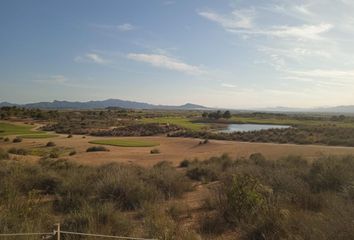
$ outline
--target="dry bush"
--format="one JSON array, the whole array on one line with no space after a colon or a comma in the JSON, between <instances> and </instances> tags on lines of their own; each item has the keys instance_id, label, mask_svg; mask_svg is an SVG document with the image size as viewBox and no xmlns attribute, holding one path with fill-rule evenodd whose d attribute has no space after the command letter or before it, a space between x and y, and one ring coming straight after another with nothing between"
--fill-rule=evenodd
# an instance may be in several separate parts
<instances>
[{"instance_id":1,"label":"dry bush","mask_svg":"<svg viewBox=\"0 0 354 240\"><path fill-rule=\"evenodd\" d=\"M91 152L104 151L108 151L110 150L103 146L94 146L92 147L87 148L86 152Z\"/></svg>"}]
</instances>

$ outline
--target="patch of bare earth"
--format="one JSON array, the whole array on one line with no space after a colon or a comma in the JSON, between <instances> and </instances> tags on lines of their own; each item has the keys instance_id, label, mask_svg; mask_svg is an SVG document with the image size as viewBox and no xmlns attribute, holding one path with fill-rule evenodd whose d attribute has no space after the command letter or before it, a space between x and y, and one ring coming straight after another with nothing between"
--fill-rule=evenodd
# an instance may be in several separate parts
<instances>
[{"instance_id":1,"label":"patch of bare earth","mask_svg":"<svg viewBox=\"0 0 354 240\"><path fill-rule=\"evenodd\" d=\"M354 154L354 148L350 147L336 147L313 145L277 144L269 143L252 143L229 141L224 141L212 140L206 144L199 145L200 139L182 138L173 138L161 136L155 137L124 137L125 139L154 141L161 144L156 147L127 147L105 146L111 151L107 152L93 152L87 153L86 149L92 145L89 141L100 139L109 139L109 137L96 137L75 135L71 138L67 138L67 135L60 135L59 137L42 139L25 139L20 143L10 143L0 142L0 147L7 149L11 147L29 148L43 146L49 141L53 141L57 146L61 147L74 148L77 154L73 156L65 156L81 164L99 165L113 162L126 163L133 163L145 166L151 166L161 161L168 161L177 166L183 159L206 159L213 156L218 156L225 153L229 154L232 158L241 157L247 157L253 153L261 153L266 157L270 159L276 159L290 155L301 155L310 160L322 155L350 155ZM160 150L160 154L150 154L150 149L157 148Z\"/></svg>"}]
</instances>

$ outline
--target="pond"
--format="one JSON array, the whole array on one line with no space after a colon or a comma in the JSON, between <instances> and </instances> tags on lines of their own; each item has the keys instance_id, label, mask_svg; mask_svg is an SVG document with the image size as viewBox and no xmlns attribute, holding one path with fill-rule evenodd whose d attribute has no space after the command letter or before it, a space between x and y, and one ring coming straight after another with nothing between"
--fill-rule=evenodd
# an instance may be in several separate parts
<instances>
[{"instance_id":1,"label":"pond","mask_svg":"<svg viewBox=\"0 0 354 240\"><path fill-rule=\"evenodd\" d=\"M263 124L230 124L228 125L227 125L226 129L219 130L218 132L224 132L228 133L237 132L242 132L255 131L271 129L278 129L289 128L292 126L285 125L281 125Z\"/></svg>"}]
</instances>

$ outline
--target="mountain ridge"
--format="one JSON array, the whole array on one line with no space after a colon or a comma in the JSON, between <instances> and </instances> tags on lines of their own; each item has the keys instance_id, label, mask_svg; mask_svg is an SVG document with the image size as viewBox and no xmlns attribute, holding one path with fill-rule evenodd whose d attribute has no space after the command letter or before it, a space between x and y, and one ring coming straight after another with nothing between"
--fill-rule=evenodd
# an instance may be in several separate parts
<instances>
[{"instance_id":1,"label":"mountain ridge","mask_svg":"<svg viewBox=\"0 0 354 240\"><path fill-rule=\"evenodd\" d=\"M74 101L70 101L62 100L64 101L55 100L51 102L39 102L23 104L15 104L8 102L1 102L0 107L11 106L16 106L28 108L51 109L99 109L111 107L115 107L131 109L177 109L186 110L209 109L204 106L191 103L187 103L179 106L169 105L158 105L142 102L133 101L117 99L105 99L107 100L102 100L92 101L94 100L84 102Z\"/></svg>"}]
</instances>

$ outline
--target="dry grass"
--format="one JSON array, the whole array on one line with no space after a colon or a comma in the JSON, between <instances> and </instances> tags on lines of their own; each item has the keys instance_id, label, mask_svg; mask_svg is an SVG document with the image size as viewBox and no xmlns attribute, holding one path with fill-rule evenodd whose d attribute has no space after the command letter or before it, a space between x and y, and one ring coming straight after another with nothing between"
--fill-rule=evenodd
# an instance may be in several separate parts
<instances>
[{"instance_id":1,"label":"dry grass","mask_svg":"<svg viewBox=\"0 0 354 240\"><path fill-rule=\"evenodd\" d=\"M159 146L160 154L149 154L153 147L127 147L107 146L110 152L102 152L86 153L86 148L93 146L88 142L92 141L116 139L107 137L94 137L88 136L85 138L79 137L67 138L64 134L53 139L58 147L63 147L67 149L75 149L76 154L69 158L83 164L95 165L99 165L112 162L132 162L144 166L151 166L161 161L167 161L172 162L176 167L184 159L192 159L197 158L202 159L206 159L213 156L217 156L226 153L233 157L248 157L254 153L260 153L271 160L290 155L301 155L310 160L323 155L347 155L354 154L354 148L350 147L335 147L312 145L277 144L253 143L246 143L240 142L211 140L208 144L199 145L200 139L158 137L128 137L120 138L129 141L158 142ZM36 148L45 146L50 139L23 139L22 143L16 143L16 148ZM13 143L9 142L0 141L0 147L7 149L13 147Z\"/></svg>"}]
</instances>

